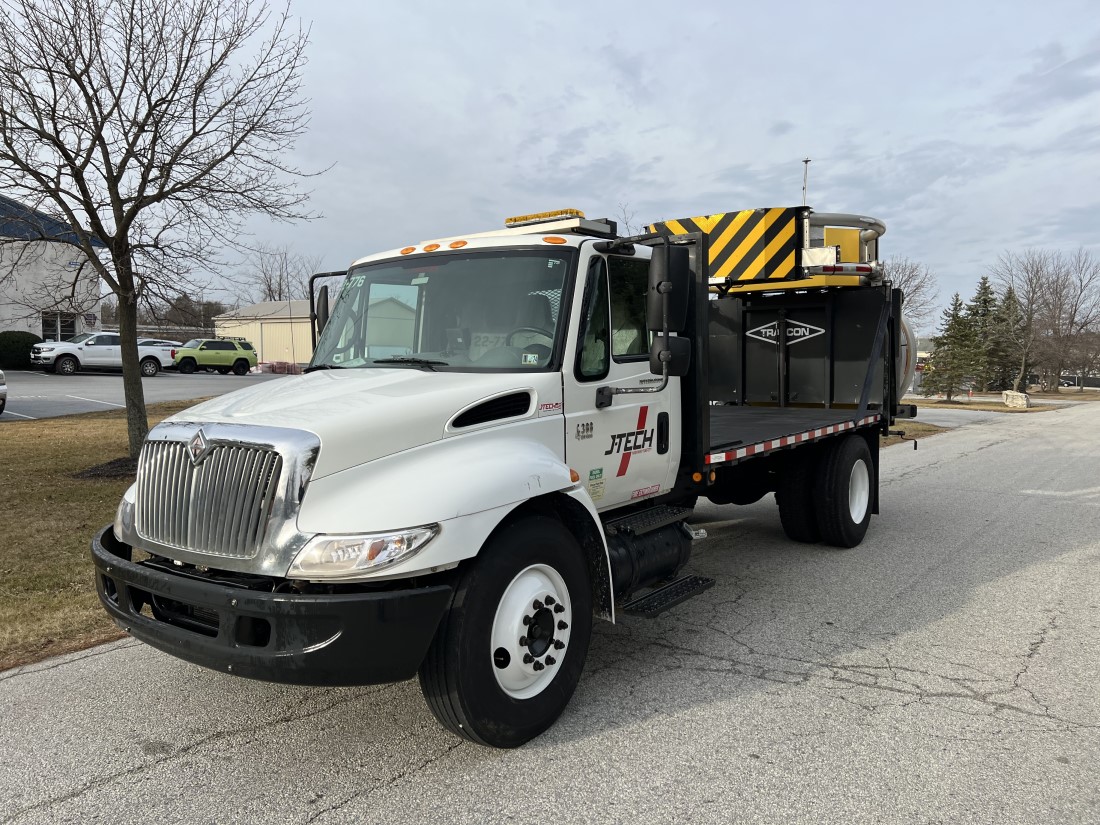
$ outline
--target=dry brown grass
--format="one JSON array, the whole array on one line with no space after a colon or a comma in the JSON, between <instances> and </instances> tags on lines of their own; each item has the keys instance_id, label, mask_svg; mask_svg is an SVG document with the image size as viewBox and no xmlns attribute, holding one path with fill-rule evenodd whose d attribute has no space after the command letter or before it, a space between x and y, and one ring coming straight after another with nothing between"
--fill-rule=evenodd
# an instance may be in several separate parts
<instances>
[{"instance_id":1,"label":"dry brown grass","mask_svg":"<svg viewBox=\"0 0 1100 825\"><path fill-rule=\"evenodd\" d=\"M0 509L3 539L0 543L0 670L114 639L121 635L99 605L94 588L89 546L93 533L113 519L117 504L131 480L94 479L78 480L72 475L128 454L125 411L119 410L55 418L4 423L0 428ZM149 405L150 424L197 402L188 401Z\"/></svg>"},{"instance_id":2,"label":"dry brown grass","mask_svg":"<svg viewBox=\"0 0 1100 825\"><path fill-rule=\"evenodd\" d=\"M928 399L920 399L914 402L918 408L932 408L1010 413L1030 413L1045 412L1058 409L1058 405L1048 404L1035 404L1027 408L1015 408L1007 407L1003 403L977 400L947 402L942 400Z\"/></svg>"},{"instance_id":3,"label":"dry brown grass","mask_svg":"<svg viewBox=\"0 0 1100 825\"><path fill-rule=\"evenodd\" d=\"M899 420L894 425L895 430L904 432L906 439L893 435L881 439L880 446L885 447L903 443L908 443L913 439L925 438L946 431L948 428L913 420Z\"/></svg>"}]
</instances>

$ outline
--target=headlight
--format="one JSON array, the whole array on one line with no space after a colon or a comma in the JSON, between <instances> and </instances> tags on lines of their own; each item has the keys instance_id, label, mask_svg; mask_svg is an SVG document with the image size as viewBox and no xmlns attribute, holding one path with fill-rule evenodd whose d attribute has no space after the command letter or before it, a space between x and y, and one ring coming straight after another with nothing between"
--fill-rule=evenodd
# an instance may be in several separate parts
<instances>
[{"instance_id":1,"label":"headlight","mask_svg":"<svg viewBox=\"0 0 1100 825\"><path fill-rule=\"evenodd\" d=\"M133 517L136 499L136 484L132 484L126 491L117 509L113 529L115 537L122 540L131 533L134 523Z\"/></svg>"},{"instance_id":2,"label":"headlight","mask_svg":"<svg viewBox=\"0 0 1100 825\"><path fill-rule=\"evenodd\" d=\"M310 540L298 554L288 572L288 578L301 578L313 580L352 579L409 558L421 550L440 530L436 523L399 532L355 535L319 535Z\"/></svg>"},{"instance_id":3,"label":"headlight","mask_svg":"<svg viewBox=\"0 0 1100 825\"><path fill-rule=\"evenodd\" d=\"M52 352L56 348L52 347L41 347L36 350L40 353Z\"/></svg>"}]
</instances>

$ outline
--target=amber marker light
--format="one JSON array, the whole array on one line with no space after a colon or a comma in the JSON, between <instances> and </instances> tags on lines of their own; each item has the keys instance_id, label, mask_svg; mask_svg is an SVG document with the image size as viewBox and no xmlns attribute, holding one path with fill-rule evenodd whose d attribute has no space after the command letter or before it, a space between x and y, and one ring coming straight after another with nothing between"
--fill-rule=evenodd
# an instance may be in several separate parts
<instances>
[{"instance_id":1,"label":"amber marker light","mask_svg":"<svg viewBox=\"0 0 1100 825\"><path fill-rule=\"evenodd\" d=\"M703 474L699 472L695 472L692 476L692 480L697 483L701 482L703 478Z\"/></svg>"},{"instance_id":2,"label":"amber marker light","mask_svg":"<svg viewBox=\"0 0 1100 825\"><path fill-rule=\"evenodd\" d=\"M400 254L405 255L409 254L415 251L415 247L410 246L404 248L400 250Z\"/></svg>"},{"instance_id":3,"label":"amber marker light","mask_svg":"<svg viewBox=\"0 0 1100 825\"><path fill-rule=\"evenodd\" d=\"M552 244L565 244L567 239L557 236L547 236L543 238L544 242Z\"/></svg>"},{"instance_id":4,"label":"amber marker light","mask_svg":"<svg viewBox=\"0 0 1100 825\"><path fill-rule=\"evenodd\" d=\"M424 247L424 252L432 252L440 248L440 244L434 243L433 244L429 244Z\"/></svg>"},{"instance_id":5,"label":"amber marker light","mask_svg":"<svg viewBox=\"0 0 1100 825\"><path fill-rule=\"evenodd\" d=\"M570 478L573 483L579 482L580 478L580 474L575 470L571 468L570 471Z\"/></svg>"},{"instance_id":6,"label":"amber marker light","mask_svg":"<svg viewBox=\"0 0 1100 825\"><path fill-rule=\"evenodd\" d=\"M450 243L449 246L452 249L457 249L466 246L468 242L465 240L457 240Z\"/></svg>"}]
</instances>

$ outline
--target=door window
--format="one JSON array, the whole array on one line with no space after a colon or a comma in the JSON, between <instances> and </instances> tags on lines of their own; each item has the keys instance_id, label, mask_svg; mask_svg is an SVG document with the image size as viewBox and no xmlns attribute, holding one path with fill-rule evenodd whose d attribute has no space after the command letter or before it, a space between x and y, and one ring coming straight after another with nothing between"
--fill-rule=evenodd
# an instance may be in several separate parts
<instances>
[{"instance_id":1,"label":"door window","mask_svg":"<svg viewBox=\"0 0 1100 825\"><path fill-rule=\"evenodd\" d=\"M616 361L635 360L640 357L648 357L650 338L646 320L646 294L648 287L649 262L645 260L612 256L608 262L610 289L612 354Z\"/></svg>"}]
</instances>

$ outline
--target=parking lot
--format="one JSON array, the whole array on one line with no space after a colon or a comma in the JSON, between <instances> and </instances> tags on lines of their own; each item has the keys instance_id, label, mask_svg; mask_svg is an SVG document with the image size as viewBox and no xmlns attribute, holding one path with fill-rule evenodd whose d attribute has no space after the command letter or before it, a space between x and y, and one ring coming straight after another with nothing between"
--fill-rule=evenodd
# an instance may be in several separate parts
<instances>
[{"instance_id":1,"label":"parking lot","mask_svg":"<svg viewBox=\"0 0 1100 825\"><path fill-rule=\"evenodd\" d=\"M83 372L68 376L39 371L5 370L9 400L0 422L35 419L124 407L123 383L121 373ZM142 379L146 402L175 401L219 395L263 381L276 380L287 376L259 373L242 376L199 373L184 375L173 372L163 372L154 377Z\"/></svg>"}]
</instances>

